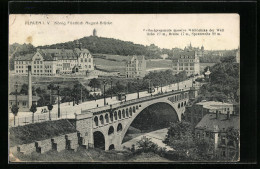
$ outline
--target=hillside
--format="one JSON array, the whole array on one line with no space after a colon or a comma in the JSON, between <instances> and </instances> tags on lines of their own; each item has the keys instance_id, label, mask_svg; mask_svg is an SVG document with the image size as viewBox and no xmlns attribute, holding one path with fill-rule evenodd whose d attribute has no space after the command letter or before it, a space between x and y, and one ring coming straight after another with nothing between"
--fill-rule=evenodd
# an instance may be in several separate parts
<instances>
[{"instance_id":1,"label":"hillside","mask_svg":"<svg viewBox=\"0 0 260 169\"><path fill-rule=\"evenodd\" d=\"M146 46L138 44L134 44L133 42L118 40L118 39L99 37L94 36L90 36L88 37L84 37L77 40L81 43L82 43L82 47L87 49L92 53L99 53L117 55L121 55L125 56L132 55L145 55L147 59L148 58L159 58L162 53L159 48L154 45ZM39 48L60 48L71 49L76 47L76 40L73 41L70 41L65 43L61 43L50 45L43 46L39 46Z\"/></svg>"}]
</instances>

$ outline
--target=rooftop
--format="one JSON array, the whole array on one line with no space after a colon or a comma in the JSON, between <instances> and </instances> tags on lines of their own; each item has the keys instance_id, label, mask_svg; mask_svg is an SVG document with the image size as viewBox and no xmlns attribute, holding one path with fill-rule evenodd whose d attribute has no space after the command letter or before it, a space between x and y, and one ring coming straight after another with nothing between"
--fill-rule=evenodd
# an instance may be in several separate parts
<instances>
[{"instance_id":1,"label":"rooftop","mask_svg":"<svg viewBox=\"0 0 260 169\"><path fill-rule=\"evenodd\" d=\"M230 115L230 119L227 119L227 114L218 114L218 120L216 117L216 113L211 113L213 114L206 114L202 119L196 126L195 128L198 129L204 129L209 131L213 131L217 132L230 127L234 127L234 129L239 129L240 124L239 121L239 116L235 115Z\"/></svg>"},{"instance_id":2,"label":"rooftop","mask_svg":"<svg viewBox=\"0 0 260 169\"><path fill-rule=\"evenodd\" d=\"M233 106L233 104L221 102L211 101L203 101L195 104L197 105L201 105L204 107L202 108L213 109L219 109L219 107L224 106L225 107L229 106Z\"/></svg>"},{"instance_id":3,"label":"rooftop","mask_svg":"<svg viewBox=\"0 0 260 169\"><path fill-rule=\"evenodd\" d=\"M17 100L20 101L27 101L28 99L28 95L17 95ZM14 95L9 95L9 101L13 101L16 100L16 96ZM32 96L32 101L37 101L41 98L39 96Z\"/></svg>"}]
</instances>

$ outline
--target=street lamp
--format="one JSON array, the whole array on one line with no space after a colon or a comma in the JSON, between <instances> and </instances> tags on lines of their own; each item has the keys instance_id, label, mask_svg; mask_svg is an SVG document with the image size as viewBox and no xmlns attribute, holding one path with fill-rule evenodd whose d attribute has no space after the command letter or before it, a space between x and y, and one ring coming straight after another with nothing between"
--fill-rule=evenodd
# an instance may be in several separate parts
<instances>
[{"instance_id":1,"label":"street lamp","mask_svg":"<svg viewBox=\"0 0 260 169\"><path fill-rule=\"evenodd\" d=\"M111 100L112 98L113 93L112 86L113 88L112 84L113 80L112 82L112 77L111 79Z\"/></svg>"},{"instance_id":2,"label":"street lamp","mask_svg":"<svg viewBox=\"0 0 260 169\"><path fill-rule=\"evenodd\" d=\"M106 95L105 97L105 91L106 81L104 79L103 83L104 87L104 95L103 93L104 97L104 107L106 104L106 97L105 99Z\"/></svg>"},{"instance_id":3,"label":"street lamp","mask_svg":"<svg viewBox=\"0 0 260 169\"><path fill-rule=\"evenodd\" d=\"M18 92L17 94L18 87L18 83L16 81L15 86L15 90L16 102L16 108L18 104L17 97Z\"/></svg>"},{"instance_id":4,"label":"street lamp","mask_svg":"<svg viewBox=\"0 0 260 169\"><path fill-rule=\"evenodd\" d=\"M160 83L161 87L161 94L162 92L162 82Z\"/></svg>"},{"instance_id":5,"label":"street lamp","mask_svg":"<svg viewBox=\"0 0 260 169\"><path fill-rule=\"evenodd\" d=\"M60 116L60 98L59 96L60 92L60 88L59 90L60 86L58 84L57 88L58 94L58 119Z\"/></svg>"},{"instance_id":6,"label":"street lamp","mask_svg":"<svg viewBox=\"0 0 260 169\"><path fill-rule=\"evenodd\" d=\"M137 78L137 86L138 98L139 100L139 78Z\"/></svg>"}]
</instances>

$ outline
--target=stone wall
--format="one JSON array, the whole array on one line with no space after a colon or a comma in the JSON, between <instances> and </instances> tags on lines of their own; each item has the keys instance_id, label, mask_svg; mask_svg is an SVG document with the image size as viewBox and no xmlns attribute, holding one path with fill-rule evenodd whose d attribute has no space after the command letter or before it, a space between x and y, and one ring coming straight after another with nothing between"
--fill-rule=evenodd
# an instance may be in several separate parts
<instances>
[{"instance_id":1,"label":"stone wall","mask_svg":"<svg viewBox=\"0 0 260 169\"><path fill-rule=\"evenodd\" d=\"M63 135L49 139L38 141L32 143L20 145L12 147L10 147L10 152L13 153L19 152L25 154L30 154L33 152L43 153L47 152L51 150L55 150L59 152L66 149L76 151L79 146L80 145L81 145L86 148L88 148L90 144L90 148L91 146L91 145L88 140L88 136L75 132L76 133L72 133L64 135Z\"/></svg>"},{"instance_id":2,"label":"stone wall","mask_svg":"<svg viewBox=\"0 0 260 169\"><path fill-rule=\"evenodd\" d=\"M51 139L52 145L54 150L58 151L59 152L66 149L66 140L64 135L60 136L59 136Z\"/></svg>"},{"instance_id":3,"label":"stone wall","mask_svg":"<svg viewBox=\"0 0 260 169\"><path fill-rule=\"evenodd\" d=\"M67 147L69 150L73 150L76 151L79 145L78 142L79 142L78 140L78 136L77 132L68 134L65 135Z\"/></svg>"},{"instance_id":4,"label":"stone wall","mask_svg":"<svg viewBox=\"0 0 260 169\"><path fill-rule=\"evenodd\" d=\"M48 151L52 150L52 144L51 139L45 139L47 140L38 141L35 143L37 152L42 153L44 153Z\"/></svg>"},{"instance_id":5,"label":"stone wall","mask_svg":"<svg viewBox=\"0 0 260 169\"><path fill-rule=\"evenodd\" d=\"M31 154L31 153L36 151L35 142L32 143L26 144L25 144L17 146L17 151L24 154Z\"/></svg>"}]
</instances>

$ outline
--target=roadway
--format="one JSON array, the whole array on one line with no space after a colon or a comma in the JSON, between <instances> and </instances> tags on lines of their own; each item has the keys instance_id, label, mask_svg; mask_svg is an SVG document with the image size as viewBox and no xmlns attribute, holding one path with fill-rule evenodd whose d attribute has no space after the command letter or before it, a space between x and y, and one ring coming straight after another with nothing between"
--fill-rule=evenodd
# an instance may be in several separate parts
<instances>
[{"instance_id":1,"label":"roadway","mask_svg":"<svg viewBox=\"0 0 260 169\"><path fill-rule=\"evenodd\" d=\"M60 105L60 111L63 117L66 113L66 118L75 118L75 113L80 114L82 110L86 110L91 109L98 107L104 106L104 99L97 99L99 100L94 100L81 103L77 105L75 103L74 107L72 102L68 102L62 103ZM188 79L179 83L179 89L184 89L192 86L192 79ZM162 91L165 92L169 91L176 90L178 89L178 87L177 83L176 83L168 85L162 87ZM116 99L116 96L112 97L112 98L108 96L106 98L106 103L107 101L108 105L113 104L120 103L120 101ZM33 114L30 112L19 112L16 118L19 118L31 116ZM126 100L129 101L127 100L137 99L137 93L131 93L126 95ZM48 110L46 105L42 107L37 107L37 111L35 112L35 116L43 114L41 113L42 109L44 109ZM146 91L142 91L138 93L140 98L152 95ZM54 105L53 106L52 113L57 113L58 111L58 105L56 104ZM154 91L153 95L161 92L161 87L157 88L159 89L155 88L155 93ZM9 119L13 120L13 116L14 117L12 113L9 113Z\"/></svg>"}]
</instances>

